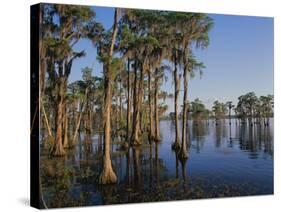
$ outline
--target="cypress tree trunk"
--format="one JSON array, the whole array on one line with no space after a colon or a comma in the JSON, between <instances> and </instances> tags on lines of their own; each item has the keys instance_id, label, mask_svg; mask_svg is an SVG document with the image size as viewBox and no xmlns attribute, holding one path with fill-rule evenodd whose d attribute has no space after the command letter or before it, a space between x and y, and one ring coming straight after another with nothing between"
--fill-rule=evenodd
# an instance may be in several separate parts
<instances>
[{"instance_id":1,"label":"cypress tree trunk","mask_svg":"<svg viewBox=\"0 0 281 212\"><path fill-rule=\"evenodd\" d=\"M158 68L156 68L155 77L155 82L154 99L154 112L155 118L154 116L155 120L155 141L157 142L161 140L160 136L159 125L159 121L158 104L158 75L157 77L158 73Z\"/></svg>"},{"instance_id":2,"label":"cypress tree trunk","mask_svg":"<svg viewBox=\"0 0 281 212\"><path fill-rule=\"evenodd\" d=\"M65 155L65 152L63 148L62 139L62 133L63 115L63 93L64 95L63 86L63 79L61 76L58 80L58 89L59 89L57 98L56 117L56 136L55 143L51 151L51 155L56 156L61 156Z\"/></svg>"},{"instance_id":3,"label":"cypress tree trunk","mask_svg":"<svg viewBox=\"0 0 281 212\"><path fill-rule=\"evenodd\" d=\"M46 50L43 43L44 36L43 34L44 32L41 28L39 36L39 51L40 57L39 74L39 86L40 96L43 97L44 95L45 88L45 84L46 66ZM43 16L44 13L41 10L39 18L39 24L40 28L42 26ZM43 10L44 10L44 8L40 8Z\"/></svg>"},{"instance_id":4,"label":"cypress tree trunk","mask_svg":"<svg viewBox=\"0 0 281 212\"><path fill-rule=\"evenodd\" d=\"M86 112L84 117L85 119L85 126L84 126L86 130L86 134L90 134L91 132L91 119L90 108L89 97L87 94L86 99L86 108L85 112Z\"/></svg>"},{"instance_id":5,"label":"cypress tree trunk","mask_svg":"<svg viewBox=\"0 0 281 212\"><path fill-rule=\"evenodd\" d=\"M138 99L139 119L139 136L141 136L143 132L143 106L142 102L143 104L144 92L144 69L143 64L142 64L140 76L139 92L140 94Z\"/></svg>"},{"instance_id":6,"label":"cypress tree trunk","mask_svg":"<svg viewBox=\"0 0 281 212\"><path fill-rule=\"evenodd\" d=\"M123 111L122 108L123 110L122 105L122 101L123 103L122 96L122 89L121 82L120 80L120 84L119 97L119 119L120 123L119 128L119 133L121 136L120 131L120 129L123 127L122 124Z\"/></svg>"},{"instance_id":7,"label":"cypress tree trunk","mask_svg":"<svg viewBox=\"0 0 281 212\"><path fill-rule=\"evenodd\" d=\"M46 113L44 104L41 98L40 97L41 102L40 100L41 107L40 107L42 110L44 118L47 128L49 137L50 137L50 144L52 145L54 144L54 140L51 128L49 122L48 118Z\"/></svg>"},{"instance_id":8,"label":"cypress tree trunk","mask_svg":"<svg viewBox=\"0 0 281 212\"><path fill-rule=\"evenodd\" d=\"M130 112L131 107L130 92L130 59L128 59L128 63L127 66L128 64L127 80L127 96L128 94L127 99L127 141L129 144L130 134L130 120L131 110Z\"/></svg>"},{"instance_id":9,"label":"cypress tree trunk","mask_svg":"<svg viewBox=\"0 0 281 212\"><path fill-rule=\"evenodd\" d=\"M151 143L155 138L155 134L153 118L153 110L152 97L151 80L151 71L149 71L148 76L148 93L149 109L149 142Z\"/></svg>"},{"instance_id":10,"label":"cypress tree trunk","mask_svg":"<svg viewBox=\"0 0 281 212\"><path fill-rule=\"evenodd\" d=\"M119 12L120 9L116 8L115 10L114 19L113 30L111 44L109 51L109 58L104 75L104 90L105 94L104 99L104 109L103 113L104 117L104 146L103 165L103 169L99 177L99 183L102 184L116 183L117 182L117 178L112 168L110 156L110 135L111 127L110 118L112 95L112 88L111 84L112 80L111 74L111 62L113 54L114 46L117 33L117 20Z\"/></svg>"},{"instance_id":11,"label":"cypress tree trunk","mask_svg":"<svg viewBox=\"0 0 281 212\"><path fill-rule=\"evenodd\" d=\"M140 94L138 100L139 118L139 135L142 135L143 131L143 107L144 91L144 64L142 64L141 68L140 79L139 92Z\"/></svg>"},{"instance_id":12,"label":"cypress tree trunk","mask_svg":"<svg viewBox=\"0 0 281 212\"><path fill-rule=\"evenodd\" d=\"M118 104L118 100L119 96L117 92L116 93L115 101L116 105L115 108L115 112L114 112L114 108L111 108L111 109L114 113L111 113L115 115L112 115L112 121L113 123L113 119L115 122L115 127L113 126L115 132L114 134L114 138L116 135L118 140L118 131L120 127L119 126L120 123L119 118L119 113L120 113ZM114 93L113 96L114 98ZM114 119L115 118L115 121Z\"/></svg>"},{"instance_id":13,"label":"cypress tree trunk","mask_svg":"<svg viewBox=\"0 0 281 212\"><path fill-rule=\"evenodd\" d=\"M140 143L139 135L140 133L140 116L139 105L140 93L138 92L140 89L140 84L139 82L138 84L137 70L137 66L135 63L134 74L135 74L134 81L134 87L133 104L134 108L133 117L133 125L132 130L133 130L131 139L132 145L139 145ZM139 86L137 85L139 84Z\"/></svg>"},{"instance_id":14,"label":"cypress tree trunk","mask_svg":"<svg viewBox=\"0 0 281 212\"><path fill-rule=\"evenodd\" d=\"M183 105L183 109L182 126L182 142L180 152L180 158L182 159L186 159L188 158L186 144L186 137L187 129L186 131L187 125L187 113L188 101L187 97L188 91L188 77L187 62L184 56L184 90Z\"/></svg>"},{"instance_id":15,"label":"cypress tree trunk","mask_svg":"<svg viewBox=\"0 0 281 212\"><path fill-rule=\"evenodd\" d=\"M75 100L73 100L72 107L72 122L71 120L72 128L72 133L73 135L75 130L76 116L76 111Z\"/></svg>"},{"instance_id":16,"label":"cypress tree trunk","mask_svg":"<svg viewBox=\"0 0 281 212\"><path fill-rule=\"evenodd\" d=\"M92 129L93 131L92 127L93 129L92 124L93 116L91 107L89 108L88 121L89 133L91 136L92 133ZM91 106L91 104L89 105Z\"/></svg>"},{"instance_id":17,"label":"cypress tree trunk","mask_svg":"<svg viewBox=\"0 0 281 212\"><path fill-rule=\"evenodd\" d=\"M175 83L174 87L175 91L174 99L175 117L175 140L172 146L173 149L175 150L179 150L180 148L179 128L178 119L178 101L180 88L180 84L179 81L180 81L177 68L177 58L175 53L174 63L175 67L174 72L174 83Z\"/></svg>"},{"instance_id":18,"label":"cypress tree trunk","mask_svg":"<svg viewBox=\"0 0 281 212\"><path fill-rule=\"evenodd\" d=\"M104 107L104 143L103 164L103 169L99 177L99 183L102 184L116 183L117 179L117 178L112 168L112 166L110 156L110 132L111 128L110 124L111 120L110 119L111 103L112 93L111 82L110 78L106 75L104 84L105 82L104 89L105 87Z\"/></svg>"},{"instance_id":19,"label":"cypress tree trunk","mask_svg":"<svg viewBox=\"0 0 281 212\"><path fill-rule=\"evenodd\" d=\"M80 104L80 109L79 116L77 120L75 128L73 137L72 141L71 146L74 146L76 144L76 140L78 135L79 128L80 129L82 117L83 115L84 107L86 99L85 98L87 98L88 88L86 88L85 92L85 96L84 101L83 99Z\"/></svg>"},{"instance_id":20,"label":"cypress tree trunk","mask_svg":"<svg viewBox=\"0 0 281 212\"><path fill-rule=\"evenodd\" d=\"M69 147L68 142L68 117L67 112L65 112L64 119L64 139L63 146L64 148L68 148Z\"/></svg>"}]
</instances>

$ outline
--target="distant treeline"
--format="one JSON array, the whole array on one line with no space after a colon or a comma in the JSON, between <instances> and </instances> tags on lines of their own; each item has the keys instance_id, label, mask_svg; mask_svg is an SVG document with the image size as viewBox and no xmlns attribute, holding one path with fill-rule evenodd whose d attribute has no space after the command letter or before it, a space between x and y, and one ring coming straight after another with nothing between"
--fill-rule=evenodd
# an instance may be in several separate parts
<instances>
[{"instance_id":1,"label":"distant treeline","mask_svg":"<svg viewBox=\"0 0 281 212\"><path fill-rule=\"evenodd\" d=\"M240 120L242 124L243 123L247 123L252 124L253 122L263 124L266 126L269 125L269 118L274 116L273 115L274 100L273 95L271 95L257 97L254 92L250 92L242 96L238 97L238 102L236 106L230 101L225 103L217 101L213 102L212 110L207 109L203 102L198 98L193 101L189 103L188 115L189 119L196 120L200 120L215 119L215 120L236 118ZM162 117L165 119L174 119L176 113L172 112L168 116ZM178 118L182 118L182 113L180 113Z\"/></svg>"}]
</instances>

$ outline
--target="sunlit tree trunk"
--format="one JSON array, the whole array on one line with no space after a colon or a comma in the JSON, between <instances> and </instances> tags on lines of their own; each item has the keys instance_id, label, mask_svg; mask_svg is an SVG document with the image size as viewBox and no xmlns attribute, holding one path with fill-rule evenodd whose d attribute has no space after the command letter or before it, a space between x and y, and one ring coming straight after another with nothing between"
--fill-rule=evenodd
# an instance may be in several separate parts
<instances>
[{"instance_id":1,"label":"sunlit tree trunk","mask_svg":"<svg viewBox=\"0 0 281 212\"><path fill-rule=\"evenodd\" d=\"M64 139L63 146L64 148L68 148L69 147L68 140L68 117L67 112L66 110L64 117Z\"/></svg>"},{"instance_id":2,"label":"sunlit tree trunk","mask_svg":"<svg viewBox=\"0 0 281 212\"><path fill-rule=\"evenodd\" d=\"M50 145L54 145L54 141L55 143L51 127L49 123L49 120L45 110L44 101L43 103L41 96L40 99L40 107L43 113L44 118L48 132L49 138L49 143ZM45 144L47 144L46 142Z\"/></svg>"},{"instance_id":3,"label":"sunlit tree trunk","mask_svg":"<svg viewBox=\"0 0 281 212\"><path fill-rule=\"evenodd\" d=\"M138 100L139 107L138 105L139 111L139 135L141 136L144 131L144 115L143 111L144 107L143 105L144 97L144 68L142 65L140 76L140 83L139 92L140 94Z\"/></svg>"},{"instance_id":4,"label":"sunlit tree trunk","mask_svg":"<svg viewBox=\"0 0 281 212\"><path fill-rule=\"evenodd\" d=\"M144 128L145 132L149 133L149 127L150 129L149 122L150 124L149 118L150 120L149 113L149 105L150 104L146 103L144 111L144 126L145 126ZM145 100L145 101L149 101L147 100L149 99ZM148 96L147 97L148 99Z\"/></svg>"},{"instance_id":5,"label":"sunlit tree trunk","mask_svg":"<svg viewBox=\"0 0 281 212\"><path fill-rule=\"evenodd\" d=\"M139 119L138 120L139 122L139 136L142 135L143 131L143 106L144 90L144 69L143 65L144 65L143 63L141 68L140 75L139 92L138 90L139 94L138 101ZM140 141L139 144L141 143Z\"/></svg>"},{"instance_id":6,"label":"sunlit tree trunk","mask_svg":"<svg viewBox=\"0 0 281 212\"><path fill-rule=\"evenodd\" d=\"M141 136L144 131L143 128L144 130L144 120L143 107L141 103L140 105L140 134ZM143 95L141 93L141 97L142 97L140 101L141 102L142 102Z\"/></svg>"},{"instance_id":7,"label":"sunlit tree trunk","mask_svg":"<svg viewBox=\"0 0 281 212\"><path fill-rule=\"evenodd\" d=\"M110 155L110 133L111 129L110 116L111 107L112 95L112 87L111 82L112 84L111 62L113 54L114 46L117 33L117 21L120 9L116 8L115 11L114 18L113 31L110 49L109 50L109 57L108 62L104 75L104 90L105 94L104 99L104 112L103 110L104 118L104 146L103 165L103 169L99 177L99 183L102 184L116 183L117 182L117 178L112 168L111 160Z\"/></svg>"},{"instance_id":8,"label":"sunlit tree trunk","mask_svg":"<svg viewBox=\"0 0 281 212\"><path fill-rule=\"evenodd\" d=\"M104 109L104 144L103 165L103 169L101 174L99 178L99 183L102 184L114 183L118 180L112 168L112 166L110 156L110 132L111 128L110 124L111 120L110 121L111 95L111 88L111 83L109 78L105 77L105 88Z\"/></svg>"},{"instance_id":9,"label":"sunlit tree trunk","mask_svg":"<svg viewBox=\"0 0 281 212\"><path fill-rule=\"evenodd\" d=\"M114 98L114 94L112 95L113 97L113 99L115 99L115 112L114 110L112 107L111 110L112 111L115 113L110 113L115 115L112 115L112 120L116 121L115 122L115 127L113 126L115 133L113 134L117 135L118 138L118 131L120 127L119 128L120 123L119 116L120 118L119 114L120 110L119 112L118 100L119 96L117 91L115 94L115 98ZM118 87L118 84L117 85ZM113 124L113 121L112 122Z\"/></svg>"},{"instance_id":10,"label":"sunlit tree trunk","mask_svg":"<svg viewBox=\"0 0 281 212\"><path fill-rule=\"evenodd\" d=\"M63 84L63 78L60 77L58 81L58 88L59 90L57 98L56 115L56 136L55 143L51 151L51 154L54 156L61 156L65 155L65 152L63 148L62 139L62 133L63 115L63 97L64 93Z\"/></svg>"},{"instance_id":11,"label":"sunlit tree trunk","mask_svg":"<svg viewBox=\"0 0 281 212\"><path fill-rule=\"evenodd\" d=\"M80 103L80 110L78 118L76 124L74 133L72 141L71 146L74 146L76 143L77 138L79 129L80 129L82 117L83 116L84 106L86 100L85 99L87 95L88 89L86 89L85 94L84 101L83 99Z\"/></svg>"},{"instance_id":12,"label":"sunlit tree trunk","mask_svg":"<svg viewBox=\"0 0 281 212\"><path fill-rule=\"evenodd\" d=\"M134 72L134 87L133 104L134 108L133 115L133 122L132 133L132 137L131 139L132 145L139 145L140 143L140 137L139 139L140 131L140 113L139 102L140 96L141 94L139 93L141 85L142 84L138 83L138 76L136 64L135 63ZM141 83L141 80L140 81Z\"/></svg>"},{"instance_id":13,"label":"sunlit tree trunk","mask_svg":"<svg viewBox=\"0 0 281 212\"><path fill-rule=\"evenodd\" d=\"M77 117L76 119L77 107L77 101L78 100L74 99L72 105L72 134L74 134L76 125ZM74 94L74 91L73 92Z\"/></svg>"}]
</instances>

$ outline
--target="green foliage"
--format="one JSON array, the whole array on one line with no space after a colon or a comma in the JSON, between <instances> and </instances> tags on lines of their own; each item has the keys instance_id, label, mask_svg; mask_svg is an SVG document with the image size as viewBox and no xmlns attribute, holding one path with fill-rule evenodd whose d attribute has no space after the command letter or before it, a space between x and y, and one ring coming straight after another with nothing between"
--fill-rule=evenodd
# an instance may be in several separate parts
<instances>
[{"instance_id":1,"label":"green foliage","mask_svg":"<svg viewBox=\"0 0 281 212\"><path fill-rule=\"evenodd\" d=\"M91 83L92 79L92 73L93 69L88 67L86 67L82 69L82 78L87 84Z\"/></svg>"},{"instance_id":2,"label":"green foliage","mask_svg":"<svg viewBox=\"0 0 281 212\"><path fill-rule=\"evenodd\" d=\"M203 69L205 69L206 68L204 64L202 62L198 62L194 56L195 55L189 54L188 57L188 70L190 74L191 79L192 78L195 77L195 72L198 71L200 75L200 78L203 74Z\"/></svg>"},{"instance_id":3,"label":"green foliage","mask_svg":"<svg viewBox=\"0 0 281 212\"><path fill-rule=\"evenodd\" d=\"M110 66L110 70L111 70L110 74L112 78L111 79L115 80L115 79L118 74L120 70L124 69L124 64L122 60L123 59L117 58L113 58L111 61Z\"/></svg>"},{"instance_id":4,"label":"green foliage","mask_svg":"<svg viewBox=\"0 0 281 212\"><path fill-rule=\"evenodd\" d=\"M253 110L256 104L257 105L258 103L258 99L255 94L254 92L251 92L244 95L242 95L237 99L239 100L237 106L239 114L243 117L248 116L250 116L250 118L253 114Z\"/></svg>"},{"instance_id":5,"label":"green foliage","mask_svg":"<svg viewBox=\"0 0 281 212\"><path fill-rule=\"evenodd\" d=\"M242 95L238 98L238 101L237 106L235 110L239 118L244 119L247 117L261 117L265 118L268 117L273 116L273 95L263 96L262 96L258 98L254 92L249 92L248 94Z\"/></svg>"},{"instance_id":6,"label":"green foliage","mask_svg":"<svg viewBox=\"0 0 281 212\"><path fill-rule=\"evenodd\" d=\"M190 112L192 112L192 117L194 120L198 120L207 119L209 118L210 112L208 109L207 110L205 106L197 97L192 103L191 101L190 108Z\"/></svg>"},{"instance_id":7,"label":"green foliage","mask_svg":"<svg viewBox=\"0 0 281 212\"><path fill-rule=\"evenodd\" d=\"M62 18L64 17L66 18L70 18L70 16L73 21L88 21L88 19L96 17L95 16L95 12L88 6L69 5L68 5L59 5L58 7L64 7L63 10L64 12ZM60 10L59 8L57 9ZM62 14L61 12L60 14Z\"/></svg>"},{"instance_id":8,"label":"green foliage","mask_svg":"<svg viewBox=\"0 0 281 212\"><path fill-rule=\"evenodd\" d=\"M227 112L227 108L226 104L220 102L216 100L213 104L213 105L212 109L216 119L220 119L224 118Z\"/></svg>"}]
</instances>

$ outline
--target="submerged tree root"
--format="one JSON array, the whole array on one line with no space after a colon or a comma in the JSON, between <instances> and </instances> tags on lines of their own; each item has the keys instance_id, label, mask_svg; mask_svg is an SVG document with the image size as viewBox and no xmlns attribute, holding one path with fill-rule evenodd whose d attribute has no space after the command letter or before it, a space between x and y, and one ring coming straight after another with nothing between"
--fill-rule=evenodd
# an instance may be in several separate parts
<instances>
[{"instance_id":1,"label":"submerged tree root","mask_svg":"<svg viewBox=\"0 0 281 212\"><path fill-rule=\"evenodd\" d=\"M98 181L98 183L103 185L108 184L112 184L117 182L117 177L113 170L112 171L112 167L108 167L104 169L100 175Z\"/></svg>"},{"instance_id":2,"label":"submerged tree root","mask_svg":"<svg viewBox=\"0 0 281 212\"><path fill-rule=\"evenodd\" d=\"M133 139L130 144L131 144L132 147L136 146L140 146L141 145L141 141L138 139Z\"/></svg>"},{"instance_id":3,"label":"submerged tree root","mask_svg":"<svg viewBox=\"0 0 281 212\"><path fill-rule=\"evenodd\" d=\"M160 142L161 140L160 136L156 136L154 140L156 143Z\"/></svg>"},{"instance_id":4,"label":"submerged tree root","mask_svg":"<svg viewBox=\"0 0 281 212\"><path fill-rule=\"evenodd\" d=\"M56 157L61 157L65 155L66 153L62 146L61 147L56 145L54 145L50 152L50 155Z\"/></svg>"}]
</instances>

